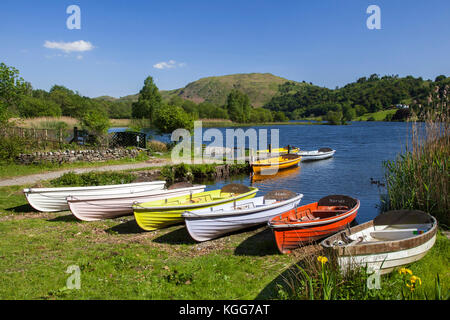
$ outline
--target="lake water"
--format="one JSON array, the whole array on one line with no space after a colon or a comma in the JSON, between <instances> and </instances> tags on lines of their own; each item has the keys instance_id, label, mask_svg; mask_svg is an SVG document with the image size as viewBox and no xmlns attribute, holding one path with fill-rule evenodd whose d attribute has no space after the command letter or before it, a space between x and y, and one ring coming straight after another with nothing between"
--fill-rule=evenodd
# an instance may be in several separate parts
<instances>
[{"instance_id":1,"label":"lake water","mask_svg":"<svg viewBox=\"0 0 450 320\"><path fill-rule=\"evenodd\" d=\"M370 178L384 182L384 171L382 161L395 159L396 155L404 150L410 135L410 124L394 122L353 122L349 125L343 126L319 125L285 125L279 126L280 146L290 145L299 147L304 150L315 150L321 147L329 147L336 150L334 157L329 159L311 162L301 162L299 167L279 171L277 175L271 176L259 181L253 181L249 176L240 176L208 186L208 190L219 188L225 184L233 182L249 185L259 188L258 196L275 189L285 189L304 194L301 204L305 204L317 201L322 197L332 194L342 194L351 196L360 200L361 205L356 219L356 223L362 223L374 218L379 212L377 207L380 203L380 194L387 192L383 188L371 183ZM261 126L254 129L265 128L269 129L275 127ZM248 126L241 129L246 130Z\"/></svg>"},{"instance_id":2,"label":"lake water","mask_svg":"<svg viewBox=\"0 0 450 320\"><path fill-rule=\"evenodd\" d=\"M380 203L380 195L386 192L384 188L371 183L370 178L384 182L384 176L383 161L395 159L396 155L405 150L407 142L410 138L410 123L396 122L353 122L349 125L343 126L319 125L297 125L265 126L252 127L256 129L279 129L280 147L290 145L299 147L304 150L315 150L322 147L329 147L336 150L334 157L329 159L312 162L302 162L299 167L280 171L277 175L271 176L259 181L252 181L251 176L240 176L208 185L207 190L219 188L228 183L240 183L260 188L257 196L276 189L285 189L304 194L301 204L305 204L317 201L322 197L332 194L342 194L351 196L360 200L361 205L355 222L362 223L374 218L379 212L377 207ZM154 136L154 138L167 141L169 136L162 137ZM224 133L227 128L218 128ZM241 127L245 131L250 127Z\"/></svg>"}]
</instances>

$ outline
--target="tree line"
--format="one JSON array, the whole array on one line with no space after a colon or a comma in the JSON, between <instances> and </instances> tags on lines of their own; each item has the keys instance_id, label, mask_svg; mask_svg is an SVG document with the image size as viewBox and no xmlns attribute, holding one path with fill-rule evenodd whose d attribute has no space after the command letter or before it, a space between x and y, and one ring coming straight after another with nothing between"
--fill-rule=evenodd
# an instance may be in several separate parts
<instances>
[{"instance_id":1,"label":"tree line","mask_svg":"<svg viewBox=\"0 0 450 320\"><path fill-rule=\"evenodd\" d=\"M289 81L279 86L278 94L274 97L263 107L272 111L282 111L291 119L321 117L332 122L350 121L364 114L393 108L399 104L407 105L410 111L400 111L399 113L411 114L412 111L420 118L428 111L433 110L437 111L442 110L448 106L448 92L450 84L450 79L444 75L437 76L434 81L408 76L402 78L397 75L388 75L381 77L375 73L368 77L363 77L354 82L348 84L341 88L330 89L309 84ZM391 120L392 115L388 115L387 120Z\"/></svg>"}]
</instances>

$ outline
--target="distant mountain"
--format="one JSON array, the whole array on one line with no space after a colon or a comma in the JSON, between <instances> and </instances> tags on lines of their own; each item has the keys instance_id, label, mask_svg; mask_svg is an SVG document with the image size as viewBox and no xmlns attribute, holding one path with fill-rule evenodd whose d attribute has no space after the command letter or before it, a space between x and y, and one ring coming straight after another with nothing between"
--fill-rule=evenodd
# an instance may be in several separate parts
<instances>
[{"instance_id":1,"label":"distant mountain","mask_svg":"<svg viewBox=\"0 0 450 320\"><path fill-rule=\"evenodd\" d=\"M290 80L267 73L250 73L248 74L235 74L202 78L188 84L183 88L171 90L160 90L163 99L167 101L175 96L179 96L184 99L191 100L197 103L206 101L221 106L225 104L228 95L232 89L237 89L247 94L253 107L261 107L272 99L275 95L279 94L278 90L279 86ZM129 101L133 102L138 100L139 93L118 98L114 98L109 96L103 96L96 98L108 101ZM305 83L289 82L301 85Z\"/></svg>"}]
</instances>

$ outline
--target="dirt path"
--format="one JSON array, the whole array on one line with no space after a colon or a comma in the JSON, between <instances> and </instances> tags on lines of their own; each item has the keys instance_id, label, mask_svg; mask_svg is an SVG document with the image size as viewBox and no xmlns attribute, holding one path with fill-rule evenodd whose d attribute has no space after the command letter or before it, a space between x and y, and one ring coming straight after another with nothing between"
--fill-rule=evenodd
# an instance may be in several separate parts
<instances>
[{"instance_id":1,"label":"dirt path","mask_svg":"<svg viewBox=\"0 0 450 320\"><path fill-rule=\"evenodd\" d=\"M73 168L50 172L36 174L11 178L0 180L0 187L7 186L20 185L31 184L36 183L41 180L47 180L57 178L66 173L72 171L76 173L83 173L93 171L115 171L135 169L150 168L166 165L166 164L170 163L170 160L160 159L153 159L145 162L117 165L110 165L98 167L80 168Z\"/></svg>"}]
</instances>

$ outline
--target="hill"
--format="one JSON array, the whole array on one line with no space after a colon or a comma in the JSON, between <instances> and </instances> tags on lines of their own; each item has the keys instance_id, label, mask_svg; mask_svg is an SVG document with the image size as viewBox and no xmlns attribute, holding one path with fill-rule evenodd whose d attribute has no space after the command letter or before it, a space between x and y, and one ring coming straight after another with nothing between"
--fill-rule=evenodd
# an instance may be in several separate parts
<instances>
[{"instance_id":1,"label":"hill","mask_svg":"<svg viewBox=\"0 0 450 320\"><path fill-rule=\"evenodd\" d=\"M232 89L237 89L248 95L251 103L255 107L260 107L270 101L272 97L277 94L279 85L285 83L287 79L273 75L269 73L251 73L247 74L235 74L222 76L206 77L190 83L183 88L167 91L161 91L163 98L167 100L176 95L180 96L184 99L192 100L196 103L207 102L213 103L220 106L225 104L228 95Z\"/></svg>"}]
</instances>

